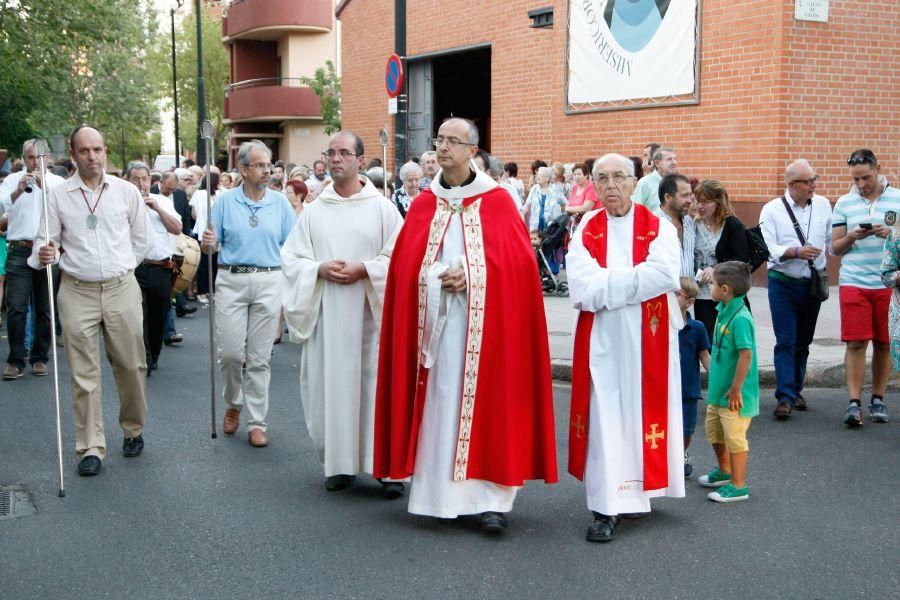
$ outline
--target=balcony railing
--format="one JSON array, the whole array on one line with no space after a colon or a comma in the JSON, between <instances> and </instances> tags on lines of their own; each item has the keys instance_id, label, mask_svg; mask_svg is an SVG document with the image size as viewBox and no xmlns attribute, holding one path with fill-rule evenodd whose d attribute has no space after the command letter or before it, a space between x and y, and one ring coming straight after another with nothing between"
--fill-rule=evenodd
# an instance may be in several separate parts
<instances>
[{"instance_id":1,"label":"balcony railing","mask_svg":"<svg viewBox=\"0 0 900 600\"><path fill-rule=\"evenodd\" d=\"M227 85L225 89L225 119L229 122L254 121L275 121L287 119L321 119L321 104L319 98L312 89L306 86L306 80L301 78L283 78L271 77L246 80Z\"/></svg>"},{"instance_id":2,"label":"balcony railing","mask_svg":"<svg viewBox=\"0 0 900 600\"><path fill-rule=\"evenodd\" d=\"M332 30L333 20L333 8L331 0L233 0L229 5L223 19L223 36L226 40L235 39L276 39L285 33L295 31L326 32Z\"/></svg>"}]
</instances>

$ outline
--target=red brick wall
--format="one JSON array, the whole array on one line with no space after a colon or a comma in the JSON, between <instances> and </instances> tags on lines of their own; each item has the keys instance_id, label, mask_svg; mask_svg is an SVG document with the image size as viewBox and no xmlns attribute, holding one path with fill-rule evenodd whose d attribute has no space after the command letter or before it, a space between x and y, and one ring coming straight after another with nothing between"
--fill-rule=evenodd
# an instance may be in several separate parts
<instances>
[{"instance_id":1,"label":"red brick wall","mask_svg":"<svg viewBox=\"0 0 900 600\"><path fill-rule=\"evenodd\" d=\"M536 158L570 162L612 151L637 156L647 141L676 145L681 171L702 178L714 177L724 182L736 202L761 202L782 193L784 166L794 158L808 157L823 179L820 191L834 200L848 188L845 159L851 149L867 144L882 158L884 173L897 182L900 141L900 23L895 0L875 1L852 0L832 1L829 24L798 22L793 19L793 0L703 0L700 105L566 115L564 95L567 0L554 0L554 29L530 29L527 12L536 6L533 0L472 3L457 1L416 0L408 3L408 56L480 43L492 43L491 151L505 161L516 160L527 178L527 165ZM345 126L362 135L368 147L377 148L377 132L387 120L383 74L385 61L393 46L393 0L352 0L341 12ZM758 206L741 207L742 215L757 214Z\"/></svg>"}]
</instances>

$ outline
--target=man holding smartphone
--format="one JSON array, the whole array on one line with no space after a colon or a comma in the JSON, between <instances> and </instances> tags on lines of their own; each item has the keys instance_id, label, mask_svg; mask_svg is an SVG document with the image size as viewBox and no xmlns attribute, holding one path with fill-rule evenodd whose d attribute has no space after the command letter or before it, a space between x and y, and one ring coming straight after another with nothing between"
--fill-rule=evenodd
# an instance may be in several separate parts
<instances>
[{"instance_id":1,"label":"man holding smartphone","mask_svg":"<svg viewBox=\"0 0 900 600\"><path fill-rule=\"evenodd\" d=\"M841 332L842 339L846 344L845 367L848 386L849 404L843 422L852 428L863 424L861 405L862 385L865 377L866 353L869 341L873 341L872 382L872 395L869 406L870 419L874 422L885 422L889 419L883 398L891 365L888 317L891 292L881 281L881 265L885 238L889 236L900 212L900 192L889 187L886 178L880 175L880 166L874 153L868 149L859 149L852 152L847 162L853 183L850 192L839 199L833 212L833 254L842 257L839 282L840 286Z\"/></svg>"}]
</instances>

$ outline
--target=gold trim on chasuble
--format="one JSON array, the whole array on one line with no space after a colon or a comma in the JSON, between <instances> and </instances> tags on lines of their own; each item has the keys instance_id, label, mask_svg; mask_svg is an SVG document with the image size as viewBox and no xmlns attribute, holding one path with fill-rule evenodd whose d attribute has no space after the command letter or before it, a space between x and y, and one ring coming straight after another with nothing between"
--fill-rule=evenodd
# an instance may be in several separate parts
<instances>
[{"instance_id":1,"label":"gold trim on chasuble","mask_svg":"<svg viewBox=\"0 0 900 600\"><path fill-rule=\"evenodd\" d=\"M465 355L463 387L453 477L453 481L465 481L467 472L472 424L483 334L484 307L486 292L486 267L480 211L481 198L466 207L454 207L442 199L438 199L438 205L430 226L426 249L419 275L418 322L418 346L419 368L424 364L424 343L427 288L427 274L436 259L452 215L456 213L461 214L468 267L467 297L468 301L467 337Z\"/></svg>"}]
</instances>

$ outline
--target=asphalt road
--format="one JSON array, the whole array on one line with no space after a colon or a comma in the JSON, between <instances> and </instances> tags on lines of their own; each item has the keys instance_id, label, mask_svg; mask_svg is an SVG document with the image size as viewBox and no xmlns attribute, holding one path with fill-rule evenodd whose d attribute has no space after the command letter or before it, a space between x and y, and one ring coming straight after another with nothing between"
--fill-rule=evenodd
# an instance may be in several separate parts
<instances>
[{"instance_id":1,"label":"asphalt road","mask_svg":"<svg viewBox=\"0 0 900 600\"><path fill-rule=\"evenodd\" d=\"M187 341L162 353L159 370L149 380L150 413L143 456L123 459L114 382L105 366L103 385L109 453L98 478L76 476L67 371L62 357L63 432L67 498L58 499L50 378L25 377L0 384L0 484L20 484L31 490L37 513L0 521L0 599L41 598L473 598L496 597L541 598L900 598L898 484L900 403L887 399L896 421L849 431L842 426L843 393L809 390L810 411L782 424L770 420L771 400L751 427L750 502L715 505L692 480L686 498L655 500L650 518L624 522L612 544L589 544L583 538L590 519L581 484L565 473L566 430L557 430L561 480L558 485L529 484L519 495L506 534L492 539L481 534L474 519L445 524L406 513L404 500L384 501L371 478L345 493L326 492L302 417L298 393L298 346L289 343L275 346L269 419L270 448L252 449L243 426L235 436L210 439L207 328L204 311L177 322ZM712 466L712 453L699 430L692 454L698 473ZM567 423L568 386L555 388L557 424Z\"/></svg>"}]
</instances>

